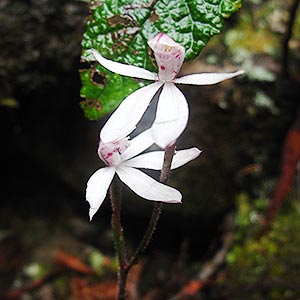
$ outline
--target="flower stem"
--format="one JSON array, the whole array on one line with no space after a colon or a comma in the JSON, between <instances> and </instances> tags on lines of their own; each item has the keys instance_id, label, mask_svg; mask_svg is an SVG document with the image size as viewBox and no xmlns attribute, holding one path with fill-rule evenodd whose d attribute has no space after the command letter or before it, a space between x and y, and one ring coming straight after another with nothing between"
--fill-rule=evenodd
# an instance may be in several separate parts
<instances>
[{"instance_id":1,"label":"flower stem","mask_svg":"<svg viewBox=\"0 0 300 300\"><path fill-rule=\"evenodd\" d=\"M119 287L118 294L118 300L125 300L126 294L126 290L125 290L128 271L126 271L127 261L125 248L125 244L123 230L121 223L121 209L122 193L121 186L117 178L114 179L110 187L110 197L111 201L112 213L111 223L113 234L116 253L118 261L118 289Z\"/></svg>"},{"instance_id":2,"label":"flower stem","mask_svg":"<svg viewBox=\"0 0 300 300\"><path fill-rule=\"evenodd\" d=\"M173 158L175 151L176 146L175 144L171 146L170 146L165 150L164 161L160 176L160 182L165 183L167 182L170 176L170 171Z\"/></svg>"},{"instance_id":3,"label":"flower stem","mask_svg":"<svg viewBox=\"0 0 300 300\"><path fill-rule=\"evenodd\" d=\"M118 300L126 300L126 283L128 274L131 268L136 264L141 253L144 252L150 241L155 230L162 208L162 202L157 202L155 203L149 223L143 238L128 263L127 261L123 231L121 223L121 204L122 192L117 178L115 178L110 187L110 195L112 210L112 217L111 222L116 252L119 265L118 272ZM164 161L160 176L160 182L166 183L170 175L170 169L176 146L172 145L165 150Z\"/></svg>"},{"instance_id":4,"label":"flower stem","mask_svg":"<svg viewBox=\"0 0 300 300\"><path fill-rule=\"evenodd\" d=\"M144 252L148 245L153 235L157 225L162 208L163 204L162 202L156 202L154 205L151 217L148 226L144 235L134 254L133 254L128 263L126 269L127 273L131 269L133 265L137 263L138 259L142 252ZM160 182L166 183L169 178L171 165L175 150L175 144L166 149L165 152L163 165L160 176Z\"/></svg>"}]
</instances>

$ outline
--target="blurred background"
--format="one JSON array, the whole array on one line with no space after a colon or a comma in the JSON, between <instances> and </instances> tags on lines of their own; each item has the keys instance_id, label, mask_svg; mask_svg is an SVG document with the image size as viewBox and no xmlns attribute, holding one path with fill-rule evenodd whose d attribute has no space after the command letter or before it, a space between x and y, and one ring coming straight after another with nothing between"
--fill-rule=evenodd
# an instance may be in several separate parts
<instances>
[{"instance_id":1,"label":"blurred background","mask_svg":"<svg viewBox=\"0 0 300 300\"><path fill-rule=\"evenodd\" d=\"M236 71L243 68L247 74L211 87L179 86L189 101L191 116L188 127L178 142L178 148L198 147L204 151L200 157L183 168L173 171L170 184L180 190L184 196L182 205L165 205L158 227L146 253L129 278L129 299L257 299L296 299L300 297L300 225L299 221L300 125L300 24L299 1L259 0L244 1L242 9L228 20L221 34L213 37L197 59L184 64L181 73ZM88 221L88 204L85 200L85 185L91 174L102 165L97 155L98 133L106 118L100 121L87 121L79 105L81 84L79 74L82 36L89 13L87 2L75 0L8 1L2 0L0 4L0 128L1 137L0 158L2 174L1 185L0 234L0 299L114 299L116 265L110 228L110 206L108 198L92 221ZM123 214L124 229L130 251L138 243L147 225L153 203L142 200L125 190Z\"/></svg>"}]
</instances>

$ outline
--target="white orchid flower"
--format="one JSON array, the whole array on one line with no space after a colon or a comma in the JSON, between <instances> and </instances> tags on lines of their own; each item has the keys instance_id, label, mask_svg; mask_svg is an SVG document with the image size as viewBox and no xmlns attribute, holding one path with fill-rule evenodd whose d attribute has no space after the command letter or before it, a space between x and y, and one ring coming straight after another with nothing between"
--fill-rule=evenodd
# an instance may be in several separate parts
<instances>
[{"instance_id":1,"label":"white orchid flower","mask_svg":"<svg viewBox=\"0 0 300 300\"><path fill-rule=\"evenodd\" d=\"M177 190L161 183L155 180L136 168L143 168L157 170L161 170L163 165L164 155L164 151L154 151L139 155L142 152L148 148L154 143L151 134L151 129L148 129L131 140L126 137L113 142L105 143L100 141L98 150L98 154L100 158L107 166L98 170L88 180L86 192L86 199L90 205L89 215L91 220L93 216L98 210L105 198L109 187L116 173L121 181L127 185L130 189L143 198L148 200L165 202L170 203L180 203L182 198L181 193ZM198 157L201 152L198 148L191 148L185 150L177 151L173 158L171 169L177 168Z\"/></svg>"},{"instance_id":2,"label":"white orchid flower","mask_svg":"<svg viewBox=\"0 0 300 300\"><path fill-rule=\"evenodd\" d=\"M189 113L188 105L185 97L175 84L212 85L239 75L244 71L239 71L231 73L207 73L187 75L180 78L175 78L179 71L183 63L185 55L185 51L184 47L177 43L165 33L160 33L148 42L153 51L158 67L158 74L153 73L148 70L138 67L115 62L107 59L102 56L94 49L88 50L102 66L111 71L120 75L156 81L156 82L141 88L129 95L119 106L101 131L101 140L107 143L115 139L121 135L124 137L131 133L138 122L142 117L151 100L159 89L163 86L163 88L159 98L156 115L152 128L152 135L155 143L163 149L173 144L183 131L187 125Z\"/></svg>"}]
</instances>

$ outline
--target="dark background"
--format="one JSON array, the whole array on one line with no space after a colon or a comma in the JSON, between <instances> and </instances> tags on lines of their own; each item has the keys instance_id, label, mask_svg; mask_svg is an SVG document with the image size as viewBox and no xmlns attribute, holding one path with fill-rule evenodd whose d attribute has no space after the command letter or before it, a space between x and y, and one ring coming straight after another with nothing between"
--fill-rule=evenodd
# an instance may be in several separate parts
<instances>
[{"instance_id":1,"label":"dark background","mask_svg":"<svg viewBox=\"0 0 300 300\"><path fill-rule=\"evenodd\" d=\"M85 185L89 177L102 164L96 155L99 131L104 121L88 121L79 107L81 85L79 76L81 48L80 44L88 14L87 4L79 1L10 1L2 0L0 4L0 164L2 172L1 183L0 242L5 257L21 256L20 263L3 270L14 279L26 261L47 261L55 248L60 247L78 253L87 245L100 248L102 252L112 254L113 246L110 231L110 208L108 198L92 222L88 222L88 204L85 200ZM270 197L280 174L282 148L287 132L297 118L299 111L299 29L294 29L287 53L286 42L291 1L285 4L273 0L260 5L250 1L227 22L223 34L213 38L197 60L185 64L182 73L246 69L247 75L210 87L181 87L189 102L191 114L188 128L178 142L178 148L197 147L203 150L203 154L187 166L172 173L170 184L181 190L184 196L182 205L165 206L157 231L148 251L154 256L166 253L171 257L178 255L181 246L187 244L187 253L191 260L202 260L210 256L219 245L220 226L225 215L235 210L236 196L243 192L252 197ZM139 199L127 191L123 210L124 227L131 247L137 243L146 225L152 209L152 203ZM299 15L295 23L299 25ZM8 280L6 288L13 280Z\"/></svg>"}]
</instances>

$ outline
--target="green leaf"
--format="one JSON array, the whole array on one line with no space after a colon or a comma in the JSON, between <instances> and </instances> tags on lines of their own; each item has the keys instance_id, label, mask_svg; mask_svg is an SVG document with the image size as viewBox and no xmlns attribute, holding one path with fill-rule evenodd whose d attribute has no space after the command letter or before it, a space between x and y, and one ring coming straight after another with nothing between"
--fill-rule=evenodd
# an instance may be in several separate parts
<instances>
[{"instance_id":1,"label":"green leaf","mask_svg":"<svg viewBox=\"0 0 300 300\"><path fill-rule=\"evenodd\" d=\"M131 78L120 76L119 75L106 72L102 72L106 82L106 85L102 84L98 84L92 80L93 74L97 73L97 69L92 69L88 70L81 70L80 74L82 85L80 93L81 97L86 99L79 104L83 110L86 117L91 120L98 120L104 115L114 110L119 104L127 95L135 90L140 87L137 81L131 79Z\"/></svg>"},{"instance_id":2,"label":"green leaf","mask_svg":"<svg viewBox=\"0 0 300 300\"><path fill-rule=\"evenodd\" d=\"M104 56L113 60L142 67L152 71L156 71L156 65L148 46L147 41L160 32L165 32L176 41L184 46L186 51L186 60L191 60L197 56L212 36L219 33L223 26L224 19L240 8L242 0L152 0L110 0L96 1L90 1L91 16L87 22L87 28L82 40L83 58L88 61L93 59L84 51L91 48L98 50ZM117 74L111 77L111 73L97 66L95 69L102 72L105 82L98 92L94 91L95 86L88 82L86 75L82 77L82 96L86 96L88 90L94 95L92 99L99 102L91 105L90 102L82 104L86 116L93 119L97 119L114 108L130 93L137 87L137 82L131 78L121 79L126 81L126 86L115 86L109 90L110 80L122 81ZM104 96L110 98L104 100Z\"/></svg>"}]
</instances>

